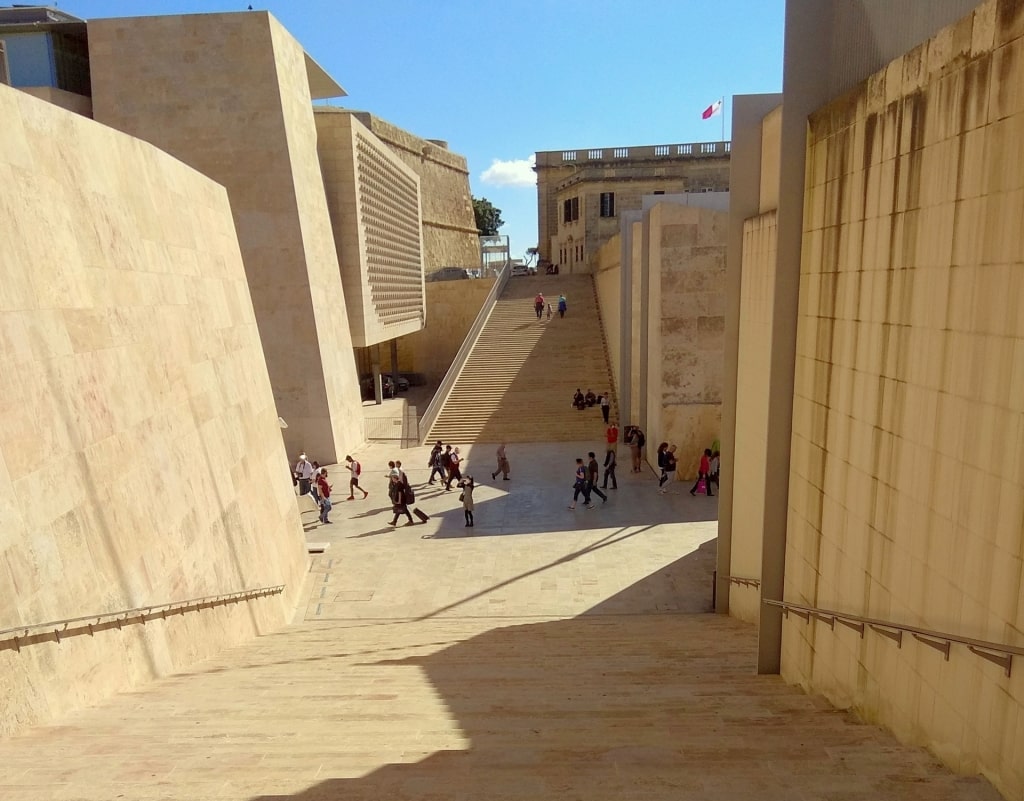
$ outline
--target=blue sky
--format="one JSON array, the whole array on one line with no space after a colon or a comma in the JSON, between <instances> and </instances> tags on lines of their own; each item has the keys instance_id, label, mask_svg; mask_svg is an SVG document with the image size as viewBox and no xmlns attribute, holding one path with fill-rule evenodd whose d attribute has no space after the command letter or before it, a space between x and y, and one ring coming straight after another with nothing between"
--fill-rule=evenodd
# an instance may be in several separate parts
<instances>
[{"instance_id":1,"label":"blue sky","mask_svg":"<svg viewBox=\"0 0 1024 801\"><path fill-rule=\"evenodd\" d=\"M468 158L473 195L487 198L502 210L514 257L537 243L536 193L527 161L535 151L712 141L722 138L721 117L703 122L699 113L719 97L726 96L726 139L730 122L730 95L781 91L784 0L504 0L388 0L292 0L251 5L274 14L308 51L350 94L336 104L366 110L423 137L448 140L452 150ZM63 0L60 9L84 18L244 10L249 3L205 0Z\"/></svg>"}]
</instances>

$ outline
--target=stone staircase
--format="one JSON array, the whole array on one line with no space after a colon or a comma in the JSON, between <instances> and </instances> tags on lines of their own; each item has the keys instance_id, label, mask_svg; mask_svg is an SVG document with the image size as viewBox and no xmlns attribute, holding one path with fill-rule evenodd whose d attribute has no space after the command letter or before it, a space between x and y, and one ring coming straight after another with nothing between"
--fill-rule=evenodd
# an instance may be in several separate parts
<instances>
[{"instance_id":1,"label":"stone staircase","mask_svg":"<svg viewBox=\"0 0 1024 801\"><path fill-rule=\"evenodd\" d=\"M570 405L575 390L612 393L612 419L616 419L617 409L601 321L592 276L586 275L567 276L541 276L513 278L508 283L473 348L462 371L425 441L439 440L456 443L487 442L602 441L605 427L598 407L578 411ZM554 309L552 320L536 320L533 301L539 290ZM557 316L557 300L560 293L566 296L569 308L564 319Z\"/></svg>"}]
</instances>

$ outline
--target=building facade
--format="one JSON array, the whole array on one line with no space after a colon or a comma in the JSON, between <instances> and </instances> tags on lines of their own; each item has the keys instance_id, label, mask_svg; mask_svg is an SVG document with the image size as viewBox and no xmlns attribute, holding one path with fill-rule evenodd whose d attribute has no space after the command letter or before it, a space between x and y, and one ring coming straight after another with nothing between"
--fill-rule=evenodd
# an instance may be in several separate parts
<instances>
[{"instance_id":1,"label":"building facade","mask_svg":"<svg viewBox=\"0 0 1024 801\"><path fill-rule=\"evenodd\" d=\"M729 189L729 142L704 143L547 151L536 153L538 212L538 248L541 264L552 263L569 272L592 272L598 250L619 231L622 213L640 210L643 196L697 192L723 192Z\"/></svg>"},{"instance_id":2,"label":"building facade","mask_svg":"<svg viewBox=\"0 0 1024 801\"><path fill-rule=\"evenodd\" d=\"M1024 651L1024 518L1022 336L1021 330L1024 172L1018 154L1024 115L1024 6L1015 0L903 2L791 0L787 4L783 96L741 97L734 101L732 208L729 254L723 494L719 532L718 599L733 614L759 623L759 666L889 727L904 740L926 745L954 770L986 774L1008 799L1024 796L1024 687L1017 666Z\"/></svg>"}]
</instances>

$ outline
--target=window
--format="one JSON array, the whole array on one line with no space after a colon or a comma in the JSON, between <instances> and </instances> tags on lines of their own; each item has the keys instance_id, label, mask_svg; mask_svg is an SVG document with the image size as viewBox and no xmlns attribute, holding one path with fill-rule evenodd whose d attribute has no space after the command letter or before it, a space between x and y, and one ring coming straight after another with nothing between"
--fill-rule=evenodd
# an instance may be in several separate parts
<instances>
[{"instance_id":1,"label":"window","mask_svg":"<svg viewBox=\"0 0 1024 801\"><path fill-rule=\"evenodd\" d=\"M563 223L568 223L578 220L579 216L579 201L578 197L574 197L563 202Z\"/></svg>"},{"instance_id":2,"label":"window","mask_svg":"<svg viewBox=\"0 0 1024 801\"><path fill-rule=\"evenodd\" d=\"M604 192L600 194L600 217L615 217L615 198L613 192Z\"/></svg>"},{"instance_id":3,"label":"window","mask_svg":"<svg viewBox=\"0 0 1024 801\"><path fill-rule=\"evenodd\" d=\"M654 190L652 195L663 195L665 194L664 190Z\"/></svg>"}]
</instances>

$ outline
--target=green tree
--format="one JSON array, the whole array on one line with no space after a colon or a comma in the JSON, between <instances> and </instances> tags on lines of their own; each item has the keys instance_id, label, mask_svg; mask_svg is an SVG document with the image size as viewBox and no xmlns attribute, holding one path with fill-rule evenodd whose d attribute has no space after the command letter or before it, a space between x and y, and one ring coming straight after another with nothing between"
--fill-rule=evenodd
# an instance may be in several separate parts
<instances>
[{"instance_id":1,"label":"green tree","mask_svg":"<svg viewBox=\"0 0 1024 801\"><path fill-rule=\"evenodd\" d=\"M492 236L497 234L500 227L504 225L504 221L501 218L501 210L495 207L485 198L474 198L472 200L476 223L481 235L488 236Z\"/></svg>"}]
</instances>

